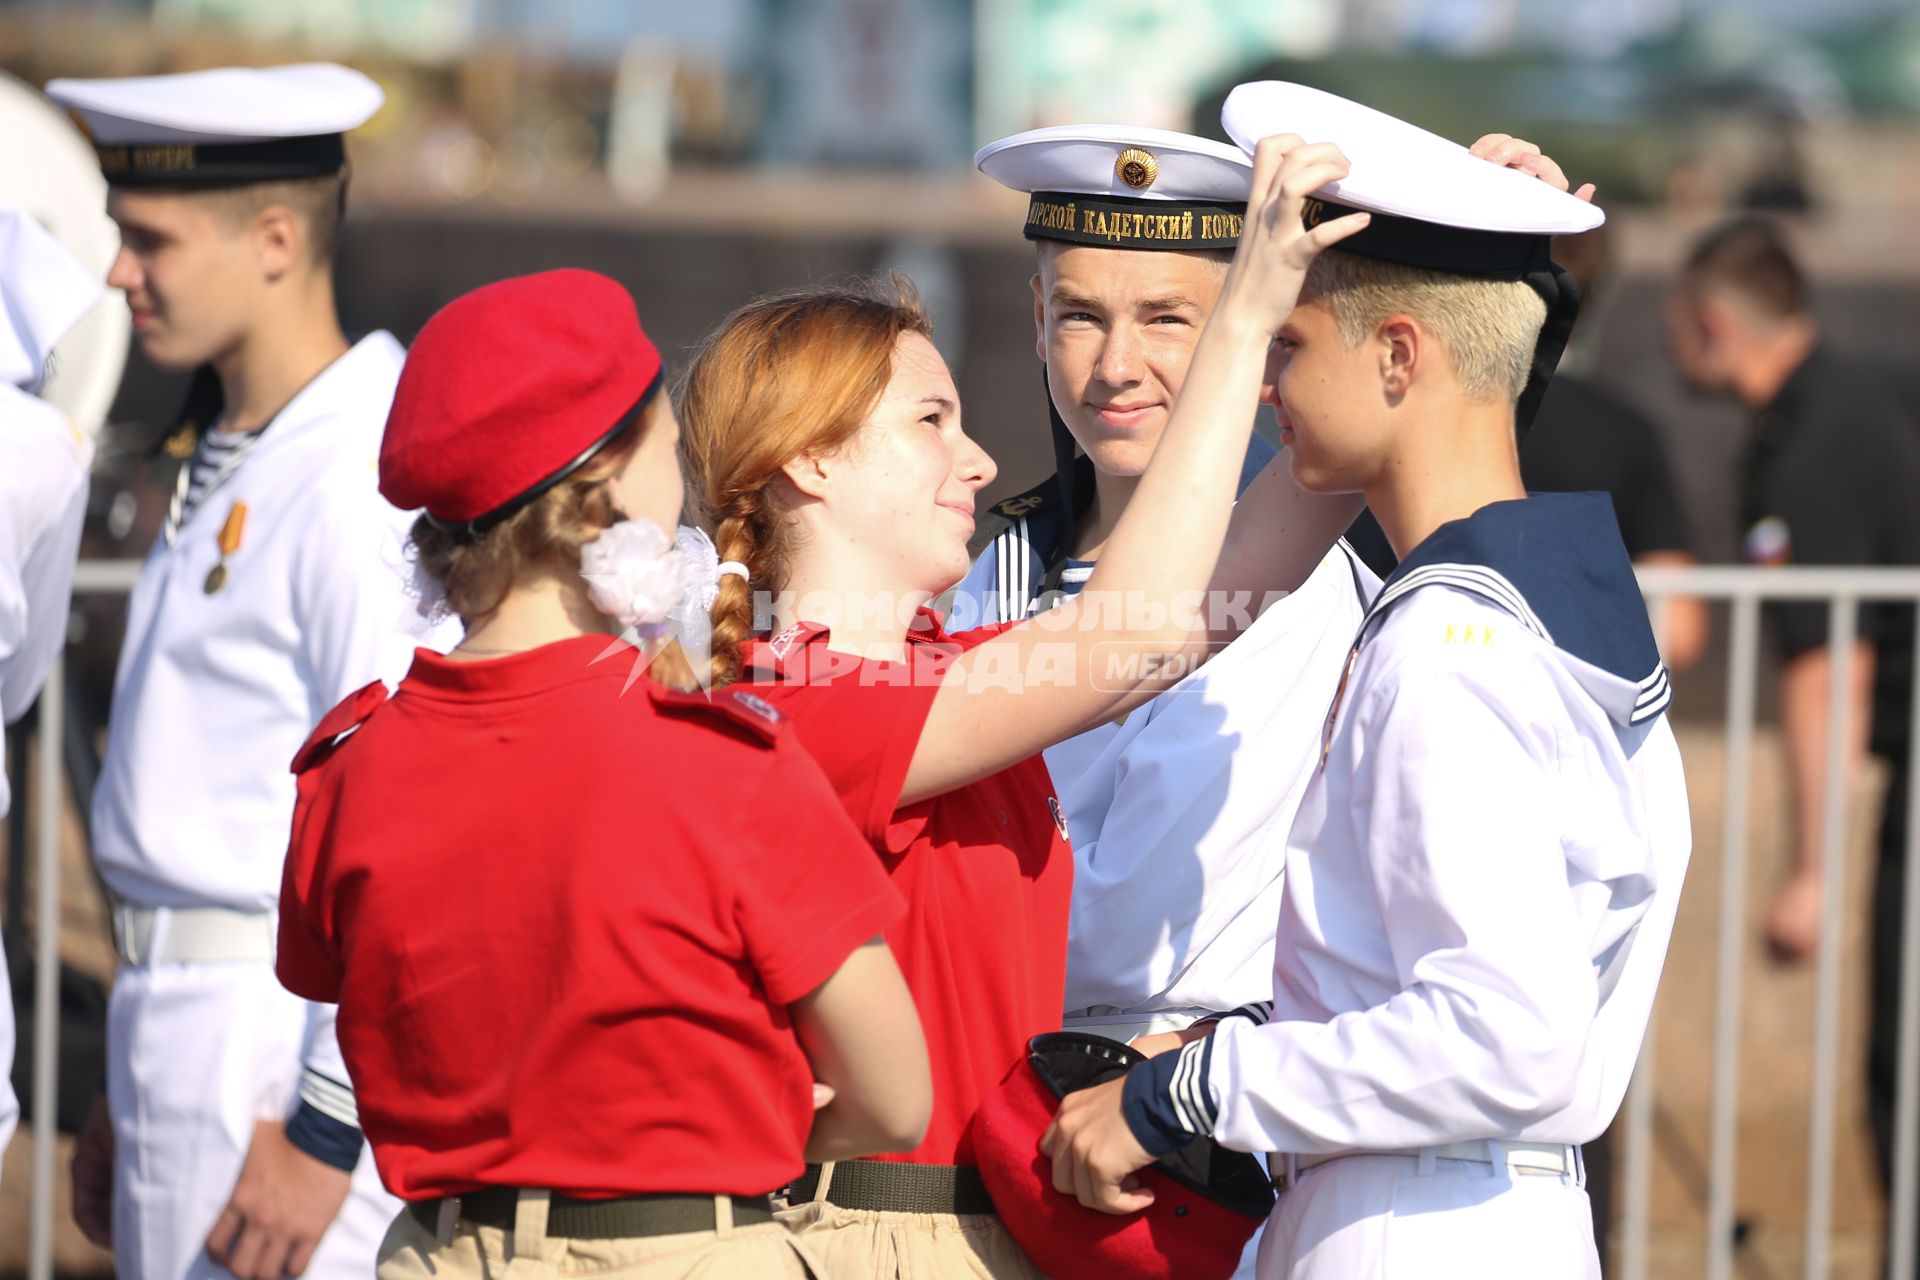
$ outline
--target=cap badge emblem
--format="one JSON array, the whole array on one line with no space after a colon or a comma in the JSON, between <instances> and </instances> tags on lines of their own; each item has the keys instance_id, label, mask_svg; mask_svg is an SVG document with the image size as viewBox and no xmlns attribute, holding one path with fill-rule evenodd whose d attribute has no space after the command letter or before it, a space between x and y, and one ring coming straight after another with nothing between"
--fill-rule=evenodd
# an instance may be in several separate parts
<instances>
[{"instance_id":1,"label":"cap badge emblem","mask_svg":"<svg viewBox=\"0 0 1920 1280\"><path fill-rule=\"evenodd\" d=\"M1159 168L1157 158L1143 148L1131 147L1122 151L1116 159L1115 168L1116 176L1131 189L1138 190L1148 189L1157 180Z\"/></svg>"},{"instance_id":2,"label":"cap badge emblem","mask_svg":"<svg viewBox=\"0 0 1920 1280\"><path fill-rule=\"evenodd\" d=\"M1310 230L1318 226L1327 219L1328 210L1324 202L1316 198L1310 197L1303 202L1302 222L1305 228Z\"/></svg>"}]
</instances>

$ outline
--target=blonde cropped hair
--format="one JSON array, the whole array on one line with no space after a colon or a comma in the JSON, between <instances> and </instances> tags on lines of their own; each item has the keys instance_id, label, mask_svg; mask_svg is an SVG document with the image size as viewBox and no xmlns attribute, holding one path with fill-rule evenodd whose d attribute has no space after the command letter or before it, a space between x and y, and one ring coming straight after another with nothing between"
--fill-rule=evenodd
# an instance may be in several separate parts
<instances>
[{"instance_id":1,"label":"blonde cropped hair","mask_svg":"<svg viewBox=\"0 0 1920 1280\"><path fill-rule=\"evenodd\" d=\"M1329 249L1310 265L1301 300L1322 302L1332 314L1342 344L1357 347L1388 318L1399 313L1411 317L1438 338L1464 394L1472 400L1517 399L1528 381L1536 343L1548 313L1544 300L1526 282L1489 280L1401 265Z\"/></svg>"}]
</instances>

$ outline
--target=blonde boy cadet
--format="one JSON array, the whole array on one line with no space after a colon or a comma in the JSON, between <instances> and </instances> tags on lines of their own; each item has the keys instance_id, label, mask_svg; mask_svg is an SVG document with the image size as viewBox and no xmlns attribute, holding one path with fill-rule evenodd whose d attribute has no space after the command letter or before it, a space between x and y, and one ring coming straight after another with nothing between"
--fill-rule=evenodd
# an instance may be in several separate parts
<instances>
[{"instance_id":1,"label":"blonde boy cadet","mask_svg":"<svg viewBox=\"0 0 1920 1280\"><path fill-rule=\"evenodd\" d=\"M71 588L87 495L92 447L60 410L31 393L45 380L52 348L98 304L105 290L38 221L17 209L0 206L0 460L0 653L0 721L10 724L24 715L37 696L51 663L66 639ZM14 1057L13 1010L4 959L0 954L0 1067L10 1067ZM9 1077L0 1074L0 1156L4 1154L20 1112ZM0 742L0 819L11 809L3 746Z\"/></svg>"},{"instance_id":2,"label":"blonde boy cadet","mask_svg":"<svg viewBox=\"0 0 1920 1280\"><path fill-rule=\"evenodd\" d=\"M374 462L404 352L384 331L349 345L335 313L330 260L346 182L343 132L364 122L383 102L377 85L345 67L312 64L115 80L51 82L47 95L73 112L95 141L123 244L107 282L124 289L145 353L163 368L204 370L197 387L212 394L171 441L185 457L166 522L132 595L92 825L94 859L112 896L121 963L110 1004L108 1096L81 1139L74 1168L76 1217L130 1278L366 1276L397 1203L382 1190L358 1129L329 1006L305 1003L280 988L272 969L275 909L295 793L289 762L322 713L381 674L397 676L411 649L400 537L408 521L378 497Z\"/></svg>"},{"instance_id":3,"label":"blonde boy cadet","mask_svg":"<svg viewBox=\"0 0 1920 1280\"><path fill-rule=\"evenodd\" d=\"M1362 623L1320 741L1319 760L1288 839L1270 1022L1227 1019L1209 1036L1066 1101L1044 1141L1059 1187L1113 1213L1140 1207L1125 1175L1201 1132L1237 1149L1272 1152L1284 1187L1260 1249L1261 1277L1599 1275L1577 1144L1599 1134L1617 1109L1644 1033L1691 845L1684 781L1665 711L1669 693L1635 582L1604 495L1524 496L1514 435L1536 407L1577 310L1577 296L1547 258L1547 238L1596 226L1599 211L1546 185L1472 162L1466 150L1363 107L1304 87L1269 83L1238 88L1226 104L1227 130L1255 153L1258 183L1302 137L1341 146L1352 172L1305 205L1310 223L1367 210L1373 223L1316 262L1269 369L1296 478L1312 489L1362 491L1403 558Z\"/></svg>"}]
</instances>

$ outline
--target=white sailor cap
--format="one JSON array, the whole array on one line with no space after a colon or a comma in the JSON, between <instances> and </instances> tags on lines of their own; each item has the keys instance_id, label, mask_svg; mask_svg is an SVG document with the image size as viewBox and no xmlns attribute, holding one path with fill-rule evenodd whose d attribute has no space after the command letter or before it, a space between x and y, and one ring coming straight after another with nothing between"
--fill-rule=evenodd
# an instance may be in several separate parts
<instances>
[{"instance_id":1,"label":"white sailor cap","mask_svg":"<svg viewBox=\"0 0 1920 1280\"><path fill-rule=\"evenodd\" d=\"M1262 137L1291 132L1311 143L1330 142L1339 147L1349 163L1349 176L1325 186L1306 202L1304 217L1309 227L1359 210L1372 214L1368 226L1338 243L1340 251L1414 267L1477 277L1525 281L1547 302L1548 317L1536 346L1531 378L1517 405L1517 421L1524 430L1538 407L1577 315L1579 296L1575 282L1551 261L1551 237L1591 231L1605 220L1603 211L1526 173L1481 161L1463 146L1367 106L1303 85L1267 80L1239 85L1227 95L1221 120L1230 137L1249 155Z\"/></svg>"},{"instance_id":2,"label":"white sailor cap","mask_svg":"<svg viewBox=\"0 0 1920 1280\"><path fill-rule=\"evenodd\" d=\"M1547 257L1549 237L1589 231L1605 221L1602 210L1522 172L1483 162L1459 144L1367 106L1305 85L1271 81L1238 85L1227 97L1221 120L1230 137L1250 154L1263 136L1293 132L1309 142L1332 142L1341 149L1351 167L1348 176L1321 189L1325 218L1357 210L1373 213L1368 229L1341 243L1342 250L1461 274L1519 275Z\"/></svg>"},{"instance_id":3,"label":"white sailor cap","mask_svg":"<svg viewBox=\"0 0 1920 1280\"><path fill-rule=\"evenodd\" d=\"M1032 195L1025 227L1026 237L1105 247L1157 250L1232 249L1238 240L1251 184L1251 161L1237 147L1177 132L1132 126L1094 125L1049 127L1026 131L986 145L975 155L976 168L1003 185Z\"/></svg>"},{"instance_id":4,"label":"white sailor cap","mask_svg":"<svg viewBox=\"0 0 1920 1280\"><path fill-rule=\"evenodd\" d=\"M105 291L101 281L82 267L49 231L21 210L0 205L0 381L32 389L44 377L49 353L98 303Z\"/></svg>"},{"instance_id":5,"label":"white sailor cap","mask_svg":"<svg viewBox=\"0 0 1920 1280\"><path fill-rule=\"evenodd\" d=\"M108 182L118 186L203 186L232 185L325 175L339 171L345 164L343 133L367 121L385 101L381 88L364 74L336 64L314 63L267 68L227 68L171 75L91 80L58 79L45 86L48 98L71 111L92 140Z\"/></svg>"}]
</instances>

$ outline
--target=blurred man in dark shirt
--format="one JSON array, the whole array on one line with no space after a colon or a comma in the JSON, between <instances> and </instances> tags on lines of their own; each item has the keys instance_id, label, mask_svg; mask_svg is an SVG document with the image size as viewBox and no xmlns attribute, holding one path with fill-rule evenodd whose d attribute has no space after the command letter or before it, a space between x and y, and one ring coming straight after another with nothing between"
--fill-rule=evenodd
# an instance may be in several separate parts
<instances>
[{"instance_id":1,"label":"blurred man in dark shirt","mask_svg":"<svg viewBox=\"0 0 1920 1280\"><path fill-rule=\"evenodd\" d=\"M1820 340L1805 277L1777 229L1764 221L1742 220L1713 231L1697 245L1667 300L1669 348L1682 375L1696 390L1737 400L1753 414L1753 425L1739 474L1744 558L1753 565L1920 565L1920 436L1900 398L1881 374L1830 351ZM1883 1178L1891 1168L1903 860L1905 851L1914 617L1912 606L1863 605L1853 654L1849 713L1850 761L1869 749L1892 765L1892 782L1882 819L1874 907L1872 1022L1869 1070L1870 1108ZM1776 956L1791 963L1807 959L1818 947L1821 915L1821 833L1831 666L1825 605L1773 607L1774 634L1782 659L1780 710L1794 809L1793 860L1768 912L1767 938Z\"/></svg>"}]
</instances>

